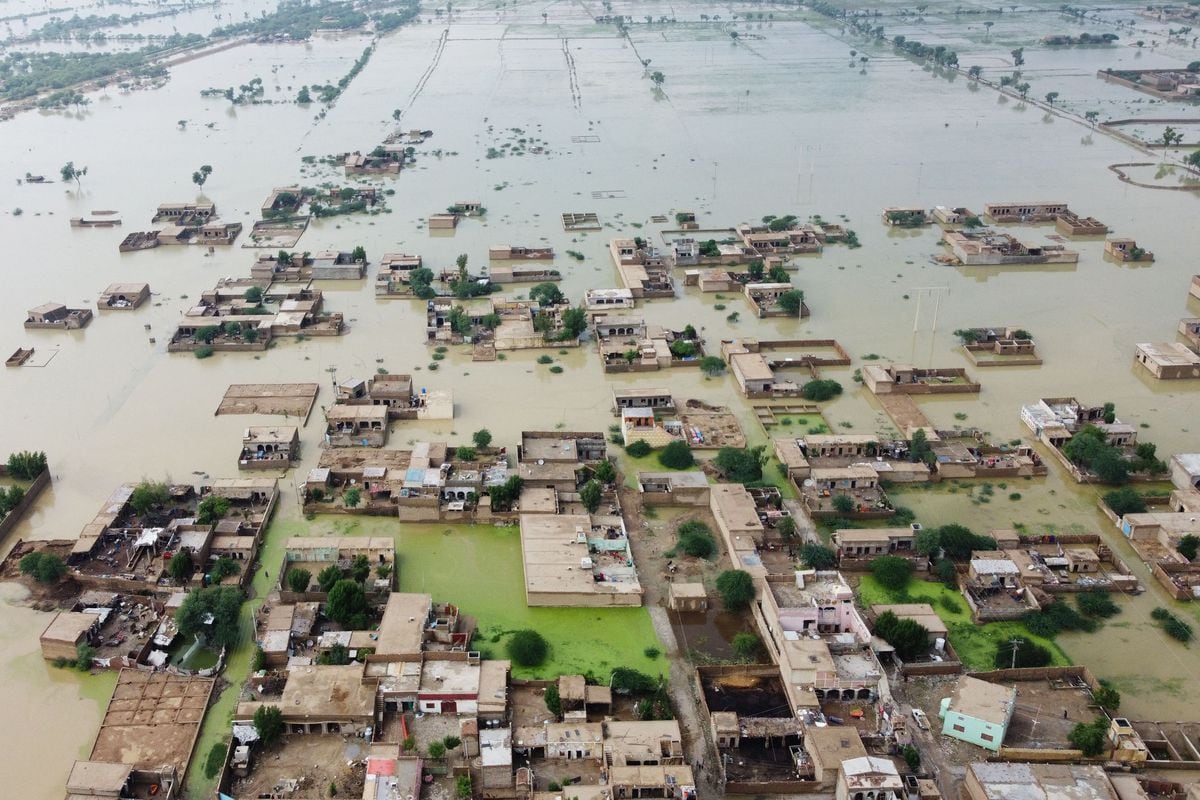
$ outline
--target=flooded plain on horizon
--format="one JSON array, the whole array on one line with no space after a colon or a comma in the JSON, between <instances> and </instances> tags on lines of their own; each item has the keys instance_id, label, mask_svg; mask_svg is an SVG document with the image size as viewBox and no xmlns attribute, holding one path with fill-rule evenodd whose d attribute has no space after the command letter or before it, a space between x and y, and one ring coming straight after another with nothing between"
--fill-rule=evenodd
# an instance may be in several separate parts
<instances>
[{"instance_id":1,"label":"flooded plain on horizon","mask_svg":"<svg viewBox=\"0 0 1200 800\"><path fill-rule=\"evenodd\" d=\"M976 426L1003 440L1029 436L1017 417L1020 404L1045 396L1075 395L1085 402L1109 402L1164 454L1200 450L1200 427L1194 423L1200 381L1155 381L1132 364L1135 342L1174 340L1179 317L1200 315L1187 290L1200 238L1198 193L1142 189L1118 181L1108 164L1160 160L1065 117L955 76L941 76L812 12L755 4L775 19L738 24L739 39L699 14L729 16L730 6L613 3L637 20L626 40L593 20L601 6L456 4L450 19L423 12L418 22L378 38L369 63L329 109L292 103L301 85L336 82L374 39L362 34L323 35L303 44L247 44L172 67L170 81L155 91L97 91L80 110L23 113L0 125L0 279L0 348L34 347L47 364L0 373L0 439L6 450L45 450L55 482L0 551L19 538L74 538L117 484L147 478L235 477L242 429L283 418L213 416L228 383L319 382L318 407L332 403L331 382L377 371L412 372L416 386L455 391L453 422L396 424L391 446L431 438L463 444L481 426L509 445L523 429L607 429L613 386L668 385L675 396L730 406L754 444L769 438L728 375L708 380L695 370L607 377L590 345L552 357L565 371L554 374L529 350L492 363L472 362L469 348L452 348L435 372L425 337L424 303L373 296L374 265L385 252L419 253L436 273L466 252L471 268L486 264L488 245L554 246L564 294L578 302L587 288L619 285L607 248L609 238L642 236L660 243L663 228L650 218L693 209L704 228L723 229L768 215L820 216L855 229L863 246L799 258L793 280L806 296L811 318L756 320L743 297L720 298L680 286L675 301L652 300L639 309L652 324L699 328L713 352L722 338L836 338L854 358L853 367L828 371L847 391L823 410L833 430L870 431L892 427L869 393L850 379L865 354L921 366L964 367L984 386L979 395L917 401L939 427ZM223 220L250 224L271 187L348 181L322 157L372 148L396 128L433 130L411 170L370 184L395 190L384 213L313 220L298 250L365 248L372 265L364 281L322 283L327 310L344 313L349 330L343 337L285 341L259 354L167 354L166 343L179 315L220 278L246 275L258 250L241 248L172 247L121 255L116 246L128 232L146 229L157 204L207 197ZM1102 117L1195 116L1195 106L1169 106L1095 78L1098 68L1182 67L1200 51L1180 44L1046 50L1035 45L1044 33L1107 29L1047 11L1008 14L985 36L979 18L956 20L948 4L933 5L924 22L885 16L888 33L953 44L963 65L978 63L993 80L1011 68L1010 50L1023 44L1031 99L1058 90L1068 111L1101 110ZM5 657L0 665L0 721L22 729L21 746L0 752L0 772L18 779L27 798L58 800L71 759L90 748L110 680L56 670L39 659L37 637L49 616L23 607L5 585L0 614ZM1061 200L1156 253L1153 265L1120 265L1102 257L1103 239L1069 239L1080 263L1047 267L950 267L937 264L939 228L899 231L880 223L883 206L968 206L1023 200ZM1142 565L1134 565L1148 590L1097 635L1059 639L1068 654L1126 691L1122 713L1195 715L1179 698L1200 689L1200 659L1148 623L1148 609L1166 602ZM999 497L986 506L941 491L901 496L927 525L958 521L979 530L1011 523L1077 525L1106 536L1129 562L1133 555L1094 507L1096 492L1069 483L1054 464L1049 477L1022 486L1020 504ZM51 300L89 309L105 285L149 281L155 297L134 313L101 313L84 332L22 330L26 310ZM955 328L1013 324L1033 332L1045 363L1035 368L974 369L956 346ZM319 407L302 430L304 462L280 481L283 527L302 525L293 486L318 459L322 423ZM425 217L466 198L483 202L487 216L462 221L452 236L431 236ZM234 106L200 90L241 84L261 77L269 104ZM74 229L67 220L100 208L120 211L121 228ZM561 212L598 212L605 229L587 234L563 232ZM544 141L545 153L488 157L489 151L531 136ZM58 168L69 159L89 169L79 186L58 182ZM1005 227L1022 238L1045 242L1053 226ZM214 168L201 194L190 178L201 163ZM644 14L678 16L675 25L642 25ZM1170 658L1132 662L1130 652L1167 652ZM54 183L17 185L25 173L45 174ZM852 48L870 59L848 66ZM661 90L646 74L664 72Z\"/></svg>"}]
</instances>

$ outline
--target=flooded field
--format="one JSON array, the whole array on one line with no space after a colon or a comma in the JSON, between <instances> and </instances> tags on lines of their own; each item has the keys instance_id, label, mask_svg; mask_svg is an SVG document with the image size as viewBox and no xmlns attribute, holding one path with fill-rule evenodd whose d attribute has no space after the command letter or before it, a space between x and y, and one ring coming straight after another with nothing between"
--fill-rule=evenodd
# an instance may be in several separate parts
<instances>
[{"instance_id":1,"label":"flooded field","mask_svg":"<svg viewBox=\"0 0 1200 800\"><path fill-rule=\"evenodd\" d=\"M602 5L464 3L379 38L369 62L332 105L294 103L301 85L337 83L374 38L350 32L290 44L247 44L176 65L161 89L129 92L109 86L77 109L21 113L0 126L0 238L9 249L0 267L0 348L34 347L43 366L8 369L0 376L2 450L46 450L55 481L11 538L74 538L117 483L143 478L234 477L242 430L276 419L212 415L230 382L320 382L319 407L332 403L331 381L386 370L413 373L416 386L454 389L455 421L399 424L393 444L432 438L464 443L481 426L509 445L523 428L608 429L612 386L669 385L674 395L730 407L753 444L768 438L730 376L707 379L697 369L607 377L589 345L555 357L556 375L527 351L485 364L454 347L432 372L422 302L373 297L374 264L384 252L419 253L438 272L464 253L478 267L493 243L555 247L564 294L578 301L586 288L618 286L606 245L615 236L659 236L651 217L693 209L704 228L726 228L770 214L820 215L856 230L862 249L834 245L793 272L812 317L756 320L744 298L679 289L676 300L645 303L647 321L676 329L692 323L705 338L836 338L854 358L853 367L823 371L847 389L821 412L830 429L867 432L891 427L878 405L850 376L868 354L921 366L964 367L984 385L981 394L917 402L937 426L977 426L1004 440L1024 436L1017 407L1038 397L1073 394L1088 402L1109 401L1164 453L1200 450L1196 381L1156 382L1132 363L1135 342L1174 340L1178 317L1200 315L1186 293L1200 239L1198 193L1144 189L1118 181L1108 164L1159 160L1071 118L953 74L941 75L814 12L791 6L753 5L774 18L731 21L739 6L613 2L613 11L634 17L627 39L594 20ZM178 316L221 277L246 275L256 250L176 246L120 255L116 245L131 231L147 229L156 205L201 197L190 176L202 163L214 167L201 195L216 203L222 221L252 222L272 187L347 181L321 157L374 147L398 125L435 131L412 169L371 184L395 189L385 213L313 220L298 249L365 248L373 265L364 282L325 282L326 308L346 315L346 336L286 342L258 354L168 355L166 345ZM1168 23L1145 18L1131 2L1102 13L1101 22L1068 20L1050 2L984 19L941 2L919 19L879 5L886 33L947 46L993 82L1012 72L1012 50L1023 46L1030 101L1058 91L1057 109L1105 118L1195 116L1195 107L1163 102L1094 77L1098 69L1179 68L1198 57L1192 42L1167 41ZM1167 602L1095 506L1095 491L1068 484L1055 466L1050 474L974 504L965 492L906 493L898 498L928 524L1081 526L1106 536L1150 588L1097 634L1059 638L1066 655L1121 686L1128 714L1200 714L1177 700L1200 689L1200 658L1148 623L1151 608ZM58 671L41 661L36 640L48 616L28 609L5 587L0 719L30 732L0 754L0 774L15 776L32 800L58 800L71 758L88 750L113 678ZM896 230L880 223L882 206L981 206L989 202L1060 199L1156 254L1153 265L1124 266L1102 258L1102 240L1074 240L1080 263L1041 267L948 267L937 264L939 229ZM573 628L524 609L515 532L414 527L383 520L363 525L398 537L402 588L429 591L479 617L486 633L536 621L565 639ZM83 332L24 331L25 311L50 300L87 308L110 282L149 281L155 296L135 313L101 314ZM984 325L1015 325L1030 330L1046 363L1038 368L972 369L951 331ZM297 513L294 484L317 460L323 420L316 411L302 431L304 462L281 480L281 509L262 559L265 570L278 564L280 533L313 529ZM202 32L269 4L204 7L123 27L149 34ZM452 235L431 235L424 220L455 201L481 200L488 215L463 221ZM34 2L0 2L5 38L26 36L45 21ZM1044 34L1112 31L1122 38L1112 47L1041 48ZM267 104L235 105L200 90L242 85L261 77ZM236 697L226 691L205 726L197 754L218 739ZM102 209L118 210L125 223L110 229L71 229L68 219ZM564 233L562 212L597 212L604 228L592 233ZM460 556L471 570L496 567L497 584L463 580L452 564ZM78 185L60 182L59 169L67 160L89 169ZM79 14L135 14L144 6L80 6ZM570 654L563 664L611 663L607 652ZM249 647L229 662L231 677L248 670ZM542 155L514 145L533 137L546 142ZM652 634L641 614L627 642ZM88 45L41 42L35 48L57 52ZM1054 231L1042 226L1011 231L1040 239ZM26 173L45 174L51 184L17 184ZM613 611L598 620L579 620L618 629ZM260 599L271 583L260 571L254 580ZM1167 656L1129 662L1132 649ZM646 14L678 21L645 25ZM639 664L642 645L622 658Z\"/></svg>"}]
</instances>

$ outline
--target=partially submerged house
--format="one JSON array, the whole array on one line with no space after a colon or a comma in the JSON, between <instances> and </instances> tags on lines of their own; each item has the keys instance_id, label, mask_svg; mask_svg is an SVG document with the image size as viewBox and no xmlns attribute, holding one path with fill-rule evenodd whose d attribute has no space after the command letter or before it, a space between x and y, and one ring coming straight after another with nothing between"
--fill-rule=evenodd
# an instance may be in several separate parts
<instances>
[{"instance_id":1,"label":"partially submerged house","mask_svg":"<svg viewBox=\"0 0 1200 800\"><path fill-rule=\"evenodd\" d=\"M242 448L239 456L238 467L243 470L274 469L286 469L299 460L300 454L299 428L295 426L279 426L275 427L252 427L246 428L242 438Z\"/></svg>"},{"instance_id":2,"label":"partially submerged house","mask_svg":"<svg viewBox=\"0 0 1200 800\"><path fill-rule=\"evenodd\" d=\"M386 444L388 433L388 408L384 406L368 405L350 405L338 403L325 411L326 422L325 445L332 447L382 447Z\"/></svg>"},{"instance_id":3,"label":"partially submerged house","mask_svg":"<svg viewBox=\"0 0 1200 800\"><path fill-rule=\"evenodd\" d=\"M1159 343L1140 343L1135 346L1134 361L1158 379L1189 379L1200 378L1200 356L1183 344L1176 342L1163 342Z\"/></svg>"},{"instance_id":4,"label":"partially submerged house","mask_svg":"<svg viewBox=\"0 0 1200 800\"><path fill-rule=\"evenodd\" d=\"M911 228L930 224L932 220L929 214L924 208L912 207L885 207L882 213L882 220L887 226Z\"/></svg>"},{"instance_id":5,"label":"partially submerged house","mask_svg":"<svg viewBox=\"0 0 1200 800\"><path fill-rule=\"evenodd\" d=\"M643 592L636 572L623 521L620 516L523 514L520 518L521 539L527 604L531 606L641 606Z\"/></svg>"},{"instance_id":6,"label":"partially submerged house","mask_svg":"<svg viewBox=\"0 0 1200 800\"><path fill-rule=\"evenodd\" d=\"M168 222L180 226L205 225L217 216L215 204L210 202L205 203L186 202L182 203L163 203L158 206L150 223Z\"/></svg>"},{"instance_id":7,"label":"partially submerged house","mask_svg":"<svg viewBox=\"0 0 1200 800\"><path fill-rule=\"evenodd\" d=\"M629 290L634 298L674 297L675 291L674 280L670 273L670 262L668 256L639 237L634 239L615 239L610 242L610 252L615 266L625 287Z\"/></svg>"},{"instance_id":8,"label":"partially submerged house","mask_svg":"<svg viewBox=\"0 0 1200 800\"><path fill-rule=\"evenodd\" d=\"M1055 202L1027 202L1023 203L991 203L985 204L985 214L997 223L1010 222L1021 222L1028 223L1056 221L1059 216L1068 213L1069 209L1067 203Z\"/></svg>"},{"instance_id":9,"label":"partially submerged house","mask_svg":"<svg viewBox=\"0 0 1200 800\"><path fill-rule=\"evenodd\" d=\"M1122 262L1154 262L1154 254L1137 246L1136 240L1129 238L1110 238L1105 241L1104 252L1108 255Z\"/></svg>"},{"instance_id":10,"label":"partially submerged house","mask_svg":"<svg viewBox=\"0 0 1200 800\"><path fill-rule=\"evenodd\" d=\"M148 283L115 283L108 286L101 294L97 302L98 310L130 310L135 309L144 303L150 296L150 288Z\"/></svg>"},{"instance_id":11,"label":"partially submerged house","mask_svg":"<svg viewBox=\"0 0 1200 800\"><path fill-rule=\"evenodd\" d=\"M23 327L27 329L42 329L75 330L84 328L90 323L93 317L93 312L89 309L72 309L63 304L50 302L40 305L28 311L28 315Z\"/></svg>"},{"instance_id":12,"label":"partially submerged house","mask_svg":"<svg viewBox=\"0 0 1200 800\"><path fill-rule=\"evenodd\" d=\"M585 294L583 308L591 315L608 315L615 311L627 311L635 308L635 301L631 290L627 288L601 288L597 289L588 289Z\"/></svg>"},{"instance_id":13,"label":"partially submerged house","mask_svg":"<svg viewBox=\"0 0 1200 800\"><path fill-rule=\"evenodd\" d=\"M385 253L380 260L378 271L376 275L375 294L382 297L412 296L411 277L413 271L422 267L422 256L399 253Z\"/></svg>"},{"instance_id":14,"label":"partially submerged house","mask_svg":"<svg viewBox=\"0 0 1200 800\"><path fill-rule=\"evenodd\" d=\"M956 331L963 342L963 350L971 361L978 366L1036 366L1042 363L1032 336L1026 330L1013 326L987 326Z\"/></svg>"},{"instance_id":15,"label":"partially submerged house","mask_svg":"<svg viewBox=\"0 0 1200 800\"><path fill-rule=\"evenodd\" d=\"M375 375L367 379L353 378L342 381L335 388L336 403L354 406L377 406L385 408L390 419L425 420L452 419L454 411L452 390L431 389L422 386L415 390L411 375L387 373Z\"/></svg>"},{"instance_id":16,"label":"partially submerged house","mask_svg":"<svg viewBox=\"0 0 1200 800\"><path fill-rule=\"evenodd\" d=\"M823 249L824 235L811 224L795 224L781 231L773 231L767 225L755 226L742 222L735 230L743 245L757 255L815 253L819 253Z\"/></svg>"},{"instance_id":17,"label":"partially submerged house","mask_svg":"<svg viewBox=\"0 0 1200 800\"><path fill-rule=\"evenodd\" d=\"M1068 250L1061 244L1036 245L1025 243L1008 234L985 229L944 232L942 241L951 251L957 263L968 266L1026 264L1057 264L1078 262L1080 253Z\"/></svg>"},{"instance_id":18,"label":"partially submerged house","mask_svg":"<svg viewBox=\"0 0 1200 800\"><path fill-rule=\"evenodd\" d=\"M534 247L507 245L491 245L489 249L489 259L494 260L553 260L555 250L551 247Z\"/></svg>"},{"instance_id":19,"label":"partially submerged house","mask_svg":"<svg viewBox=\"0 0 1200 800\"><path fill-rule=\"evenodd\" d=\"M1006 551L974 551L969 562L967 575L962 582L962 592L976 622L987 622L1020 619L1030 612L1039 610L1040 606L1032 591L1025 585L1017 557Z\"/></svg>"},{"instance_id":20,"label":"partially submerged house","mask_svg":"<svg viewBox=\"0 0 1200 800\"><path fill-rule=\"evenodd\" d=\"M981 390L980 384L972 380L964 369L958 368L919 368L908 365L892 364L888 365L870 364L862 368L863 383L868 389L877 395L892 394L977 393Z\"/></svg>"},{"instance_id":21,"label":"partially submerged house","mask_svg":"<svg viewBox=\"0 0 1200 800\"><path fill-rule=\"evenodd\" d=\"M1103 235L1108 232L1108 226L1102 222L1092 217L1081 217L1069 209L1055 216L1055 227L1061 233L1072 236L1094 236Z\"/></svg>"}]
</instances>

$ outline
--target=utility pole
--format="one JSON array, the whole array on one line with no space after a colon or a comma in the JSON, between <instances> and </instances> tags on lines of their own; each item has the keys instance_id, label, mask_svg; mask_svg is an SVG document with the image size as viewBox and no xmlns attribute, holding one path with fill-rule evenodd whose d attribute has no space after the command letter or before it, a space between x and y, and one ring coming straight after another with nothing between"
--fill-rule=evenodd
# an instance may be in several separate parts
<instances>
[{"instance_id":1,"label":"utility pole","mask_svg":"<svg viewBox=\"0 0 1200 800\"><path fill-rule=\"evenodd\" d=\"M1009 641L1012 648L1012 654L1011 667L1015 670L1015 664L1018 648L1025 643L1022 639L1015 637Z\"/></svg>"},{"instance_id":2,"label":"utility pole","mask_svg":"<svg viewBox=\"0 0 1200 800\"><path fill-rule=\"evenodd\" d=\"M938 317L940 310L940 301L943 293L948 295L949 291L949 286L928 286L924 287L913 287L910 291L916 293L918 301L914 318L913 333L919 332L920 327L919 323L922 305L922 297L926 292L935 297L935 305L933 321L933 332L936 332Z\"/></svg>"}]
</instances>

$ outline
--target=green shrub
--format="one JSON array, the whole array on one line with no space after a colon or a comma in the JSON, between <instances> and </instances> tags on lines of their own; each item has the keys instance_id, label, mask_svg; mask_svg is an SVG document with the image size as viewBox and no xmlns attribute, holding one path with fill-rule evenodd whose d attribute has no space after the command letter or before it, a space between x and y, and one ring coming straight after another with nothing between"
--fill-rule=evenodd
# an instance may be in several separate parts
<instances>
[{"instance_id":1,"label":"green shrub","mask_svg":"<svg viewBox=\"0 0 1200 800\"><path fill-rule=\"evenodd\" d=\"M698 521L686 521L678 527L678 547L686 554L693 557L709 559L717 553L717 544L709 529L705 524Z\"/></svg>"},{"instance_id":2,"label":"green shrub","mask_svg":"<svg viewBox=\"0 0 1200 800\"><path fill-rule=\"evenodd\" d=\"M814 402L821 402L830 400L843 393L843 387L837 381L826 379L819 379L810 381L804 385L801 391L803 397L807 400Z\"/></svg>"},{"instance_id":3,"label":"green shrub","mask_svg":"<svg viewBox=\"0 0 1200 800\"><path fill-rule=\"evenodd\" d=\"M639 439L631 443L625 447L626 452L632 457L637 458L641 458L650 454L653 448L649 444L643 440Z\"/></svg>"},{"instance_id":4,"label":"green shrub","mask_svg":"<svg viewBox=\"0 0 1200 800\"><path fill-rule=\"evenodd\" d=\"M809 541L802 546L799 555L800 559L807 567L818 570L832 569L837 563L837 556L836 551L829 547Z\"/></svg>"},{"instance_id":5,"label":"green shrub","mask_svg":"<svg viewBox=\"0 0 1200 800\"><path fill-rule=\"evenodd\" d=\"M716 587L721 596L726 610L733 611L739 611L749 606L756 593L753 579L750 574L742 570L733 569L722 572L716 580Z\"/></svg>"},{"instance_id":6,"label":"green shrub","mask_svg":"<svg viewBox=\"0 0 1200 800\"><path fill-rule=\"evenodd\" d=\"M658 452L658 460L661 465L671 470L685 470L693 466L695 461L690 448L685 441L677 439L670 442Z\"/></svg>"},{"instance_id":7,"label":"green shrub","mask_svg":"<svg viewBox=\"0 0 1200 800\"><path fill-rule=\"evenodd\" d=\"M994 658L994 667L998 669L1008 669L1014 666L1018 668L1048 666L1052 660L1052 655L1049 650L1031 641L1017 639L1015 662L1013 653L1014 645L1012 641L1005 641L1000 644Z\"/></svg>"},{"instance_id":8,"label":"green shrub","mask_svg":"<svg viewBox=\"0 0 1200 800\"><path fill-rule=\"evenodd\" d=\"M544 663L549 654L549 644L541 634L531 629L523 629L514 633L506 644L506 651L510 659L520 667L535 667Z\"/></svg>"},{"instance_id":9,"label":"green shrub","mask_svg":"<svg viewBox=\"0 0 1200 800\"><path fill-rule=\"evenodd\" d=\"M54 554L42 552L31 552L22 557L19 563L19 569L21 573L30 577L40 583L53 583L59 580L66 572L66 566L62 559Z\"/></svg>"},{"instance_id":10,"label":"green shrub","mask_svg":"<svg viewBox=\"0 0 1200 800\"><path fill-rule=\"evenodd\" d=\"M913 564L906 559L898 556L885 555L873 559L870 563L870 570L882 587L893 591L903 590L910 580L913 570Z\"/></svg>"},{"instance_id":11,"label":"green shrub","mask_svg":"<svg viewBox=\"0 0 1200 800\"><path fill-rule=\"evenodd\" d=\"M1080 612L1089 617L1107 618L1119 613L1121 609L1112 599L1108 591L1098 588L1076 595L1076 602Z\"/></svg>"}]
</instances>

